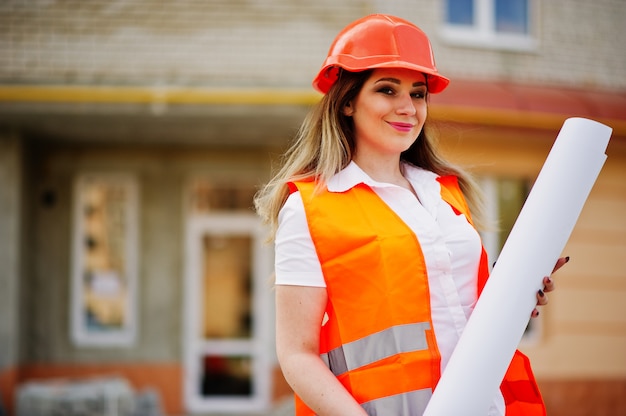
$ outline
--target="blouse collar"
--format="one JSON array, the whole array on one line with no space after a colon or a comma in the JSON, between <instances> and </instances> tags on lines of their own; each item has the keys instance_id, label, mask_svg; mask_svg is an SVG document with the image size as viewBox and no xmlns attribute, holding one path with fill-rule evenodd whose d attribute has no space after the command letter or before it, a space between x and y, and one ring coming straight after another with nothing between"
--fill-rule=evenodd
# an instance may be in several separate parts
<instances>
[{"instance_id":1,"label":"blouse collar","mask_svg":"<svg viewBox=\"0 0 626 416\"><path fill-rule=\"evenodd\" d=\"M436 214L436 208L440 199L440 185L437 179L438 175L432 172L402 161L401 167L404 175L413 187L422 205L432 214ZM327 183L327 187L330 192L344 192L361 183L365 184L374 189L379 188L384 188L397 187L397 185L375 181L366 173L352 160L346 167L331 178Z\"/></svg>"}]
</instances>

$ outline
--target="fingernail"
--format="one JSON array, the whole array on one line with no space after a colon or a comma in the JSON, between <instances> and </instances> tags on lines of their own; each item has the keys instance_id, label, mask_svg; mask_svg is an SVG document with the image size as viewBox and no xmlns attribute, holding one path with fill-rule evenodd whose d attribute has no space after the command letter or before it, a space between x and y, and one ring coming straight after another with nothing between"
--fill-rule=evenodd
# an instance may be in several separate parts
<instances>
[{"instance_id":1,"label":"fingernail","mask_svg":"<svg viewBox=\"0 0 626 416\"><path fill-rule=\"evenodd\" d=\"M545 295L543 291L544 290L539 290L538 292L539 296L543 298Z\"/></svg>"},{"instance_id":2,"label":"fingernail","mask_svg":"<svg viewBox=\"0 0 626 416\"><path fill-rule=\"evenodd\" d=\"M570 258L568 255L566 258L565 256L565 263L569 262Z\"/></svg>"}]
</instances>

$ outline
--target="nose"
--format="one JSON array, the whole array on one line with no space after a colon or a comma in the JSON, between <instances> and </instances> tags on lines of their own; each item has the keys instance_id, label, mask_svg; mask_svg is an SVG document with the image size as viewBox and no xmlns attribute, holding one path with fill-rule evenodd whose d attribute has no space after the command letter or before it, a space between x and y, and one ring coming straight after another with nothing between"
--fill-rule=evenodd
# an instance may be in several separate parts
<instances>
[{"instance_id":1,"label":"nose","mask_svg":"<svg viewBox=\"0 0 626 416\"><path fill-rule=\"evenodd\" d=\"M403 94L398 97L396 113L402 115L415 115L416 113L415 103L414 103L411 94Z\"/></svg>"}]
</instances>

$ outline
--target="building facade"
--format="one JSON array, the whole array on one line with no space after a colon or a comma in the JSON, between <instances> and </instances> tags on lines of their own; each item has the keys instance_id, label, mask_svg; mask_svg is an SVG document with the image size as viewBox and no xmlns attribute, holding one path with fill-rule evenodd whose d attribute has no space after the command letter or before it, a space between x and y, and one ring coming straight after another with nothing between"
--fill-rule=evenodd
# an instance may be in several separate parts
<instances>
[{"instance_id":1,"label":"building facade","mask_svg":"<svg viewBox=\"0 0 626 416\"><path fill-rule=\"evenodd\" d=\"M267 178L308 110L320 97L310 86L334 36L349 22L368 13L387 12L413 21L431 37L439 70L453 80L448 90L430 101L430 116L435 122L448 157L471 168L484 184L493 217L500 219L503 231L482 236L494 260L565 118L585 116L613 127L607 161L564 252L573 260L556 275L558 287L520 345L531 358L551 415L615 415L626 410L626 268L620 263L626 247L626 97L626 8L621 0L533 0L502 2L494 0L300 1L177 1L139 0L93 1L8 1L0 4L0 260L0 382L2 405L13 412L18 388L29 381L121 375L136 389L156 389L169 415L266 412L290 394L277 366L273 345L272 246L265 243L266 232L252 210L252 195Z\"/></svg>"}]
</instances>

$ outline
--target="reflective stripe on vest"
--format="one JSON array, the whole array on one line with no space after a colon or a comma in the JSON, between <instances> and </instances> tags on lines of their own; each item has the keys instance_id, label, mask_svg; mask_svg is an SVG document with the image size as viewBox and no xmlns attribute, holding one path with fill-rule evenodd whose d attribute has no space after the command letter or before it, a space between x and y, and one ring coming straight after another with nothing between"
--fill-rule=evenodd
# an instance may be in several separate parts
<instances>
[{"instance_id":1,"label":"reflective stripe on vest","mask_svg":"<svg viewBox=\"0 0 626 416\"><path fill-rule=\"evenodd\" d=\"M345 373L376 362L399 353L419 351L428 349L427 339L424 331L431 329L430 322L419 323L394 326L387 329L341 346L321 355L322 359L337 377Z\"/></svg>"}]
</instances>

